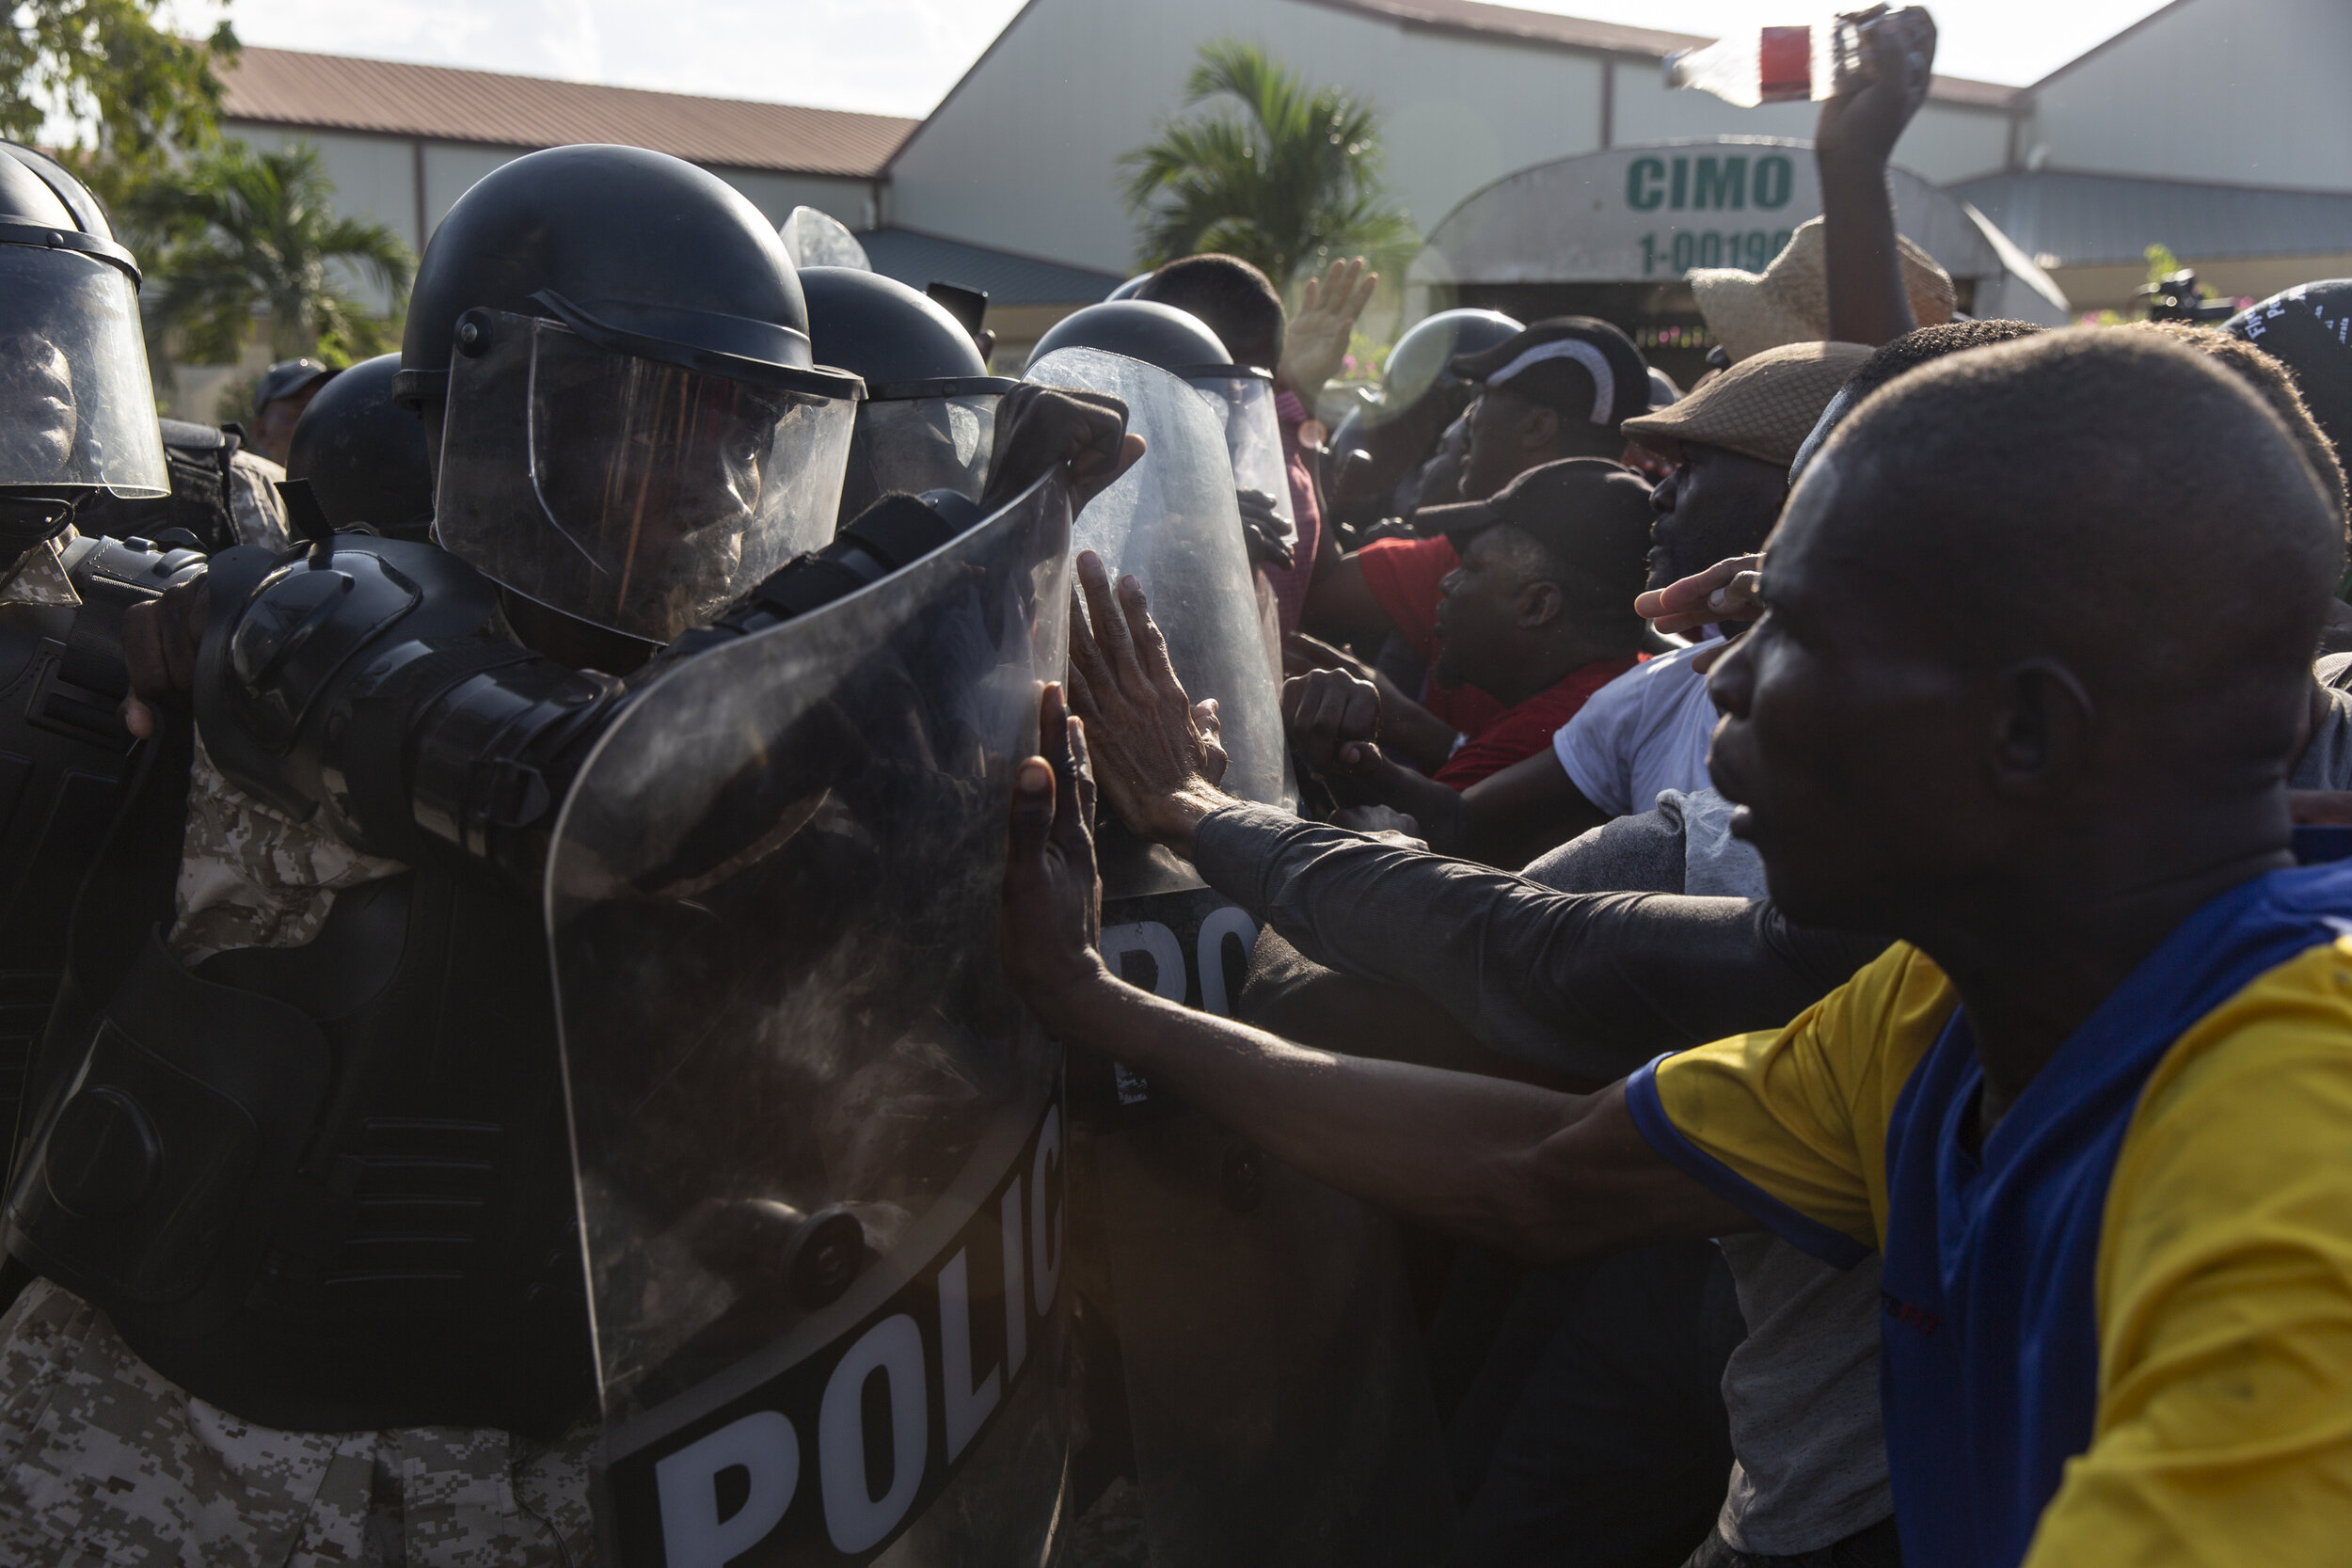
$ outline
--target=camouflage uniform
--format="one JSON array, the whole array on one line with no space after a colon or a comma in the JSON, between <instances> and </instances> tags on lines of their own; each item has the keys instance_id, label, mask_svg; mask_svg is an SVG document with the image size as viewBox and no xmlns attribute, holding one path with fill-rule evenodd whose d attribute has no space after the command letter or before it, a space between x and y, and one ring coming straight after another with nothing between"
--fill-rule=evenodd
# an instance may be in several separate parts
<instances>
[{"instance_id":1,"label":"camouflage uniform","mask_svg":"<svg viewBox=\"0 0 2352 1568\"><path fill-rule=\"evenodd\" d=\"M287 477L282 466L241 448L230 456L227 489L233 531L240 545L258 545L278 552L290 547L292 541L285 506L274 484Z\"/></svg>"},{"instance_id":2,"label":"camouflage uniform","mask_svg":"<svg viewBox=\"0 0 2352 1568\"><path fill-rule=\"evenodd\" d=\"M61 551L79 536L70 525L57 536L15 558L0 574L0 605L16 604L72 608L81 603L77 591L73 588L61 559Z\"/></svg>"},{"instance_id":3,"label":"camouflage uniform","mask_svg":"<svg viewBox=\"0 0 2352 1568\"><path fill-rule=\"evenodd\" d=\"M0 1321L0 1564L182 1564L188 1568L304 1568L346 1562L393 1568L584 1568L593 1561L586 1473L597 1429L591 1421L551 1446L496 1431L439 1427L342 1433L288 1433L255 1426L183 1392L140 1361L102 1313L53 1282L37 1280ZM314 938L339 891L400 873L401 863L359 854L315 822L298 823L234 788L220 774L198 740L170 949L183 964L231 948L299 945Z\"/></svg>"},{"instance_id":4,"label":"camouflage uniform","mask_svg":"<svg viewBox=\"0 0 2352 1568\"><path fill-rule=\"evenodd\" d=\"M349 1563L421 1568L497 1568L590 1561L586 1465L596 1430L585 1426L553 1446L529 1444L501 1432L434 1428L342 1433L289 1433L255 1427L184 1393L140 1362L100 1312L45 1279L30 1286L0 1322L0 1561L75 1568L174 1563L195 1568L299 1568Z\"/></svg>"},{"instance_id":5,"label":"camouflage uniform","mask_svg":"<svg viewBox=\"0 0 2352 1568\"><path fill-rule=\"evenodd\" d=\"M191 772L187 821L168 948L183 964L193 965L218 952L255 947L287 947L303 945L317 936L340 891L400 874L403 863L358 852L313 818L300 823L236 788L220 774L199 736Z\"/></svg>"}]
</instances>

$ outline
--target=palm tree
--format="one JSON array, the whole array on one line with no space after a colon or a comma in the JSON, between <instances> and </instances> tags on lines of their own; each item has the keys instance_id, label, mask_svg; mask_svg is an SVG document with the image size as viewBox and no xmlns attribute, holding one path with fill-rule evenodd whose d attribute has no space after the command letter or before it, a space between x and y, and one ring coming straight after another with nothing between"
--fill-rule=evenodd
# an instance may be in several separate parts
<instances>
[{"instance_id":1,"label":"palm tree","mask_svg":"<svg viewBox=\"0 0 2352 1568\"><path fill-rule=\"evenodd\" d=\"M340 215L318 151L306 142L259 153L232 139L196 156L186 166L146 182L124 200L124 217L155 260L147 294L148 341L159 353L167 332L176 329L187 355L200 363L227 363L238 357L257 309L267 309L273 359L319 355L344 361L384 352L390 345L392 316L378 315L351 294L336 273L353 269L401 301L412 278L414 261L406 245L389 228Z\"/></svg>"},{"instance_id":2,"label":"palm tree","mask_svg":"<svg viewBox=\"0 0 2352 1568\"><path fill-rule=\"evenodd\" d=\"M1284 289L1300 270L1331 254L1364 252L1377 258L1398 258L1415 243L1415 230L1382 184L1377 110L1365 97L1340 87L1313 87L1256 47L1228 38L1204 44L1184 87L1184 104L1188 110L1218 97L1238 100L1241 109L1166 122L1155 141L1121 156L1126 204L1143 228L1138 258L1147 267L1200 251L1219 250L1248 260Z\"/></svg>"}]
</instances>

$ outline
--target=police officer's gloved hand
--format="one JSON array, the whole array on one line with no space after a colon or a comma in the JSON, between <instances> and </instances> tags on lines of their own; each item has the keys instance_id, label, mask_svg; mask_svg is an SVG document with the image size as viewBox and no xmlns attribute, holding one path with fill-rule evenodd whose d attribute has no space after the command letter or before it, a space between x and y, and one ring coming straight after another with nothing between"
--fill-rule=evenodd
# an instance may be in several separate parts
<instances>
[{"instance_id":1,"label":"police officer's gloved hand","mask_svg":"<svg viewBox=\"0 0 2352 1568\"><path fill-rule=\"evenodd\" d=\"M1294 535L1278 513L1276 499L1261 491L1244 490L1236 493L1249 561L1254 565L1263 565L1287 570L1295 565Z\"/></svg>"}]
</instances>

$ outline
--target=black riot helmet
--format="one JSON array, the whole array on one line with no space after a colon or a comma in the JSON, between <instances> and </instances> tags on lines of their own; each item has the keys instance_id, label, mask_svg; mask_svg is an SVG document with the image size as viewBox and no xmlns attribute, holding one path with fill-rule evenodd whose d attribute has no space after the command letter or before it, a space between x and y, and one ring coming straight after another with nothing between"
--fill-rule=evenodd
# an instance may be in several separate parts
<instances>
[{"instance_id":1,"label":"black riot helmet","mask_svg":"<svg viewBox=\"0 0 2352 1568\"><path fill-rule=\"evenodd\" d=\"M867 397L860 405L837 515L844 524L890 491L920 493L947 488L977 501L984 484L992 450L995 404L1017 382L989 375L967 328L936 301L894 278L850 267L812 266L800 271L817 358L862 377Z\"/></svg>"},{"instance_id":2,"label":"black riot helmet","mask_svg":"<svg viewBox=\"0 0 2352 1568\"><path fill-rule=\"evenodd\" d=\"M1408 413L1432 393L1465 388L1467 384L1450 367L1454 356L1489 350L1523 330L1522 324L1496 310L1457 309L1438 312L1414 325L1395 344L1385 365L1375 418L1391 419ZM1439 423L1448 422L1460 408L1454 408Z\"/></svg>"},{"instance_id":3,"label":"black riot helmet","mask_svg":"<svg viewBox=\"0 0 2352 1568\"><path fill-rule=\"evenodd\" d=\"M286 465L289 482L307 481L328 525L339 529L363 525L388 536L423 539L433 517L434 485L423 426L415 416L394 404L392 393L401 356L395 352L359 362L331 378L306 407L290 438Z\"/></svg>"},{"instance_id":4,"label":"black riot helmet","mask_svg":"<svg viewBox=\"0 0 2352 1568\"><path fill-rule=\"evenodd\" d=\"M1031 366L1057 349L1085 347L1120 354L1156 366L1188 379L1197 370L1231 368L1232 358L1214 331L1194 315L1170 306L1121 297L1079 309L1049 328L1032 348L1028 362Z\"/></svg>"},{"instance_id":5,"label":"black riot helmet","mask_svg":"<svg viewBox=\"0 0 2352 1568\"><path fill-rule=\"evenodd\" d=\"M137 306L138 269L130 252L117 243L101 208L83 184L60 165L30 148L0 141L0 571L12 558L62 530L75 506L103 492L128 498L161 498L170 490Z\"/></svg>"},{"instance_id":6,"label":"black riot helmet","mask_svg":"<svg viewBox=\"0 0 2352 1568\"><path fill-rule=\"evenodd\" d=\"M1167 370L1218 400L1237 489L1252 536L1253 560L1287 567L1296 538L1295 513L1270 370L1236 364L1216 333L1190 312L1161 303L1125 297L1081 309L1048 330L1033 347L1028 364L1033 367L1057 349L1089 348L1119 354Z\"/></svg>"},{"instance_id":7,"label":"black riot helmet","mask_svg":"<svg viewBox=\"0 0 2352 1568\"><path fill-rule=\"evenodd\" d=\"M394 394L423 416L437 467L436 537L510 591L573 617L658 643L707 618L792 556L824 543L833 530L861 381L816 364L803 290L778 233L744 197L711 173L665 153L585 144L547 150L507 163L473 185L442 220L420 260Z\"/></svg>"}]
</instances>

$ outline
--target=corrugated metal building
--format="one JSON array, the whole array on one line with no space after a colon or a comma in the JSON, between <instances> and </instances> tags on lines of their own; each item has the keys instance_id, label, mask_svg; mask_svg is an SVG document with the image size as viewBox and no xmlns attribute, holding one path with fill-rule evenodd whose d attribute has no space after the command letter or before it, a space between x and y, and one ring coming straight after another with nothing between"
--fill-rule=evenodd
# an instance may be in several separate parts
<instances>
[{"instance_id":1,"label":"corrugated metal building","mask_svg":"<svg viewBox=\"0 0 2352 1568\"><path fill-rule=\"evenodd\" d=\"M878 268L919 286L938 277L990 291L1009 352L1133 269L1134 229L1119 196L1116 159L1180 108L1181 87L1200 43L1229 35L1260 43L1315 80L1358 87L1382 108L1391 185L1424 231L1471 194L1521 168L1618 146L1727 135L1806 137L1817 111L1804 103L1747 110L1662 86L1662 58L1704 40L1462 0L1031 0L923 121L254 49L228 80L227 129L261 145L305 137L320 147L344 203L418 244L466 186L531 148L583 140L632 141L704 163L777 220L804 201L861 230ZM2145 246L2166 244L2224 293L2258 295L2304 278L2352 272L2352 99L2339 80L2352 49L2352 0L2177 0L2028 88L1943 78L1896 151L1899 164L1979 207L2084 309L2123 305L2143 276Z\"/></svg>"}]
</instances>

